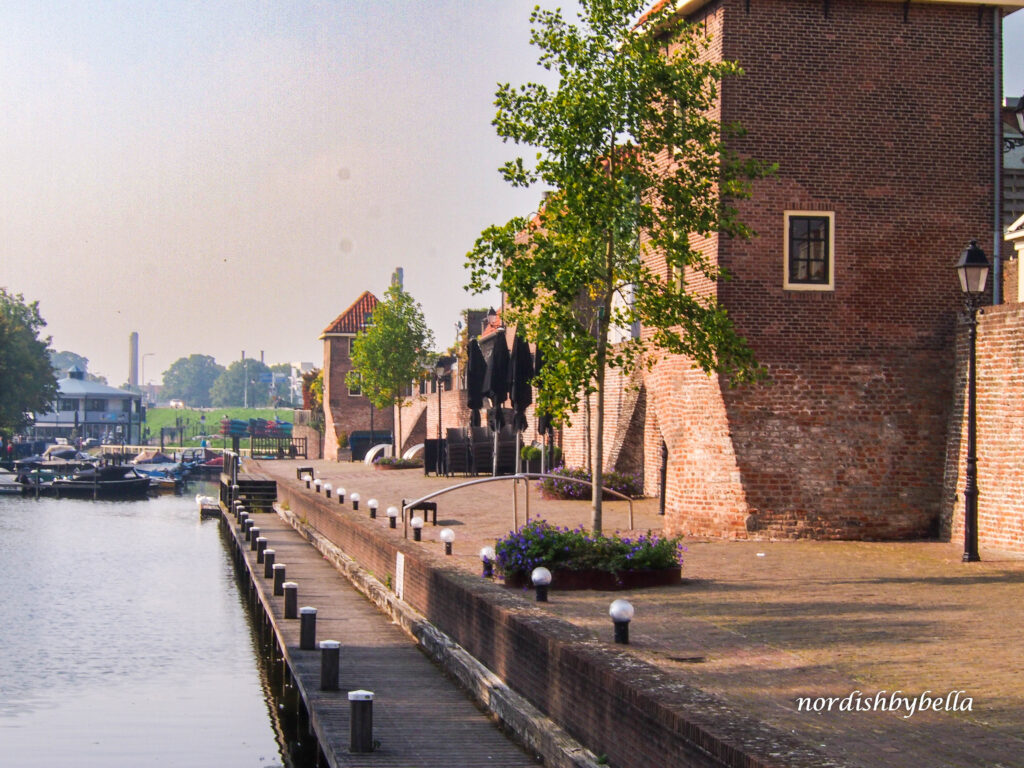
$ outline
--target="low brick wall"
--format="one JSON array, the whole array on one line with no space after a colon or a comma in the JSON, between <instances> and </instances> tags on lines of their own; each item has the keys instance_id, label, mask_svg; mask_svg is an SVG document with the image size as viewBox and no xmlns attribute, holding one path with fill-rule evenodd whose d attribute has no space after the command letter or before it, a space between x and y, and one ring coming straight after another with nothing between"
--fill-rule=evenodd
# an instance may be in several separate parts
<instances>
[{"instance_id":1,"label":"low brick wall","mask_svg":"<svg viewBox=\"0 0 1024 768\"><path fill-rule=\"evenodd\" d=\"M443 559L411 541L392 537L378 525L319 495L313 495L295 480L278 483L279 500L301 521L323 535L382 582L394 585L396 555L404 555L404 601L595 754L606 755L609 764L645 768L672 766L825 766L835 764L704 692L683 683L626 652L594 640L580 629L531 605L523 596L448 565Z\"/></svg>"}]
</instances>

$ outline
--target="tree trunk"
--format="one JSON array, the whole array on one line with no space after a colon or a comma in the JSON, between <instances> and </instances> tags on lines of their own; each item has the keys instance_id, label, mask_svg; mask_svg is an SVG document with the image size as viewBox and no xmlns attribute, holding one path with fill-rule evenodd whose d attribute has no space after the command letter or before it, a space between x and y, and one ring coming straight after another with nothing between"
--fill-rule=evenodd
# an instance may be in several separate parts
<instances>
[{"instance_id":1,"label":"tree trunk","mask_svg":"<svg viewBox=\"0 0 1024 768\"><path fill-rule=\"evenodd\" d=\"M402 409L400 400L396 403L397 417L397 427L393 435L393 458L399 458L399 449L401 438L401 413Z\"/></svg>"}]
</instances>

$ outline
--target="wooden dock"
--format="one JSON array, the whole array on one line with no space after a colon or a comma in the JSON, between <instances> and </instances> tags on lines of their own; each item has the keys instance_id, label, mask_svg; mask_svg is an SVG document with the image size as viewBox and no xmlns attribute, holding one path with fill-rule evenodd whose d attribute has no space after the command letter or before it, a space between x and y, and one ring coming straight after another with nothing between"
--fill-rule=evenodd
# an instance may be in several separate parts
<instances>
[{"instance_id":1,"label":"wooden dock","mask_svg":"<svg viewBox=\"0 0 1024 768\"><path fill-rule=\"evenodd\" d=\"M348 583L329 562L274 512L253 512L253 518L277 564L285 564L286 580L298 583L298 605L316 607L316 650L300 650L300 619L284 619L284 596L273 596L273 579L264 578L265 570L230 512L224 512L221 519L257 619L262 644L270 651L272 685L279 686L304 749L318 767L410 767L534 766L539 763L506 737L418 648L413 641ZM350 753L350 706L347 693L356 690L373 691L373 739L378 746L370 753ZM340 641L339 691L320 691L321 658L320 640Z\"/></svg>"}]
</instances>

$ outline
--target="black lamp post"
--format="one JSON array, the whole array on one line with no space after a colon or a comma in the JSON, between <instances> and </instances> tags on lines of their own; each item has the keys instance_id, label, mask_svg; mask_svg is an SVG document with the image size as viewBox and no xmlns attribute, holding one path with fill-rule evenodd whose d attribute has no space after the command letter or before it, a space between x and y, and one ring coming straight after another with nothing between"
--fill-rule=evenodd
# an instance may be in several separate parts
<instances>
[{"instance_id":1,"label":"black lamp post","mask_svg":"<svg viewBox=\"0 0 1024 768\"><path fill-rule=\"evenodd\" d=\"M436 451L436 473L438 477L442 474L443 461L442 460L442 383L446 370L448 357L442 356L437 359L435 367L435 375L438 398L437 448Z\"/></svg>"},{"instance_id":2,"label":"black lamp post","mask_svg":"<svg viewBox=\"0 0 1024 768\"><path fill-rule=\"evenodd\" d=\"M979 562L978 539L977 501L978 497L976 441L976 357L977 313L983 302L983 295L990 267L989 260L973 239L969 246L961 255L956 267L958 273L965 309L968 316L969 339L968 378L968 438L964 495L964 522L965 544L963 562Z\"/></svg>"}]
</instances>

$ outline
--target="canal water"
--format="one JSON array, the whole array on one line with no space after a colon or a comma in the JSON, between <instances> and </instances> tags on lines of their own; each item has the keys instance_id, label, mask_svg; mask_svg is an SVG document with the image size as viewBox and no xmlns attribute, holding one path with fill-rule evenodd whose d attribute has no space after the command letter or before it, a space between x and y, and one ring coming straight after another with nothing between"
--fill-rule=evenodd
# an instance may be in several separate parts
<instances>
[{"instance_id":1,"label":"canal water","mask_svg":"<svg viewBox=\"0 0 1024 768\"><path fill-rule=\"evenodd\" d=\"M201 520L192 494L126 502L0 497L0 765L16 768L61 767L218 766L289 766L246 607L238 591L233 566L217 520Z\"/></svg>"}]
</instances>

